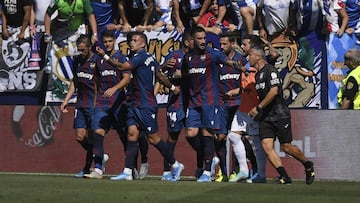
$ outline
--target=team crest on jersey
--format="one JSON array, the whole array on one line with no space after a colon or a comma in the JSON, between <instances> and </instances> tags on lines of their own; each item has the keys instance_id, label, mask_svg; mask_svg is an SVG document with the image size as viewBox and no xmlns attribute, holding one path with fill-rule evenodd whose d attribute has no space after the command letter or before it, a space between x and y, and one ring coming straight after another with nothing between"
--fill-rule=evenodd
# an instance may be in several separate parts
<instances>
[{"instance_id":1,"label":"team crest on jersey","mask_svg":"<svg viewBox=\"0 0 360 203\"><path fill-rule=\"evenodd\" d=\"M272 79L276 79L277 78L277 74L273 72L272 74L271 72L271 77Z\"/></svg>"},{"instance_id":2,"label":"team crest on jersey","mask_svg":"<svg viewBox=\"0 0 360 203\"><path fill-rule=\"evenodd\" d=\"M222 64L219 65L221 69L222 68L225 66Z\"/></svg>"},{"instance_id":3,"label":"team crest on jersey","mask_svg":"<svg viewBox=\"0 0 360 203\"><path fill-rule=\"evenodd\" d=\"M206 55L202 55L201 54L200 59L204 61L206 59Z\"/></svg>"},{"instance_id":4,"label":"team crest on jersey","mask_svg":"<svg viewBox=\"0 0 360 203\"><path fill-rule=\"evenodd\" d=\"M259 75L260 79L262 79L264 75L264 73L260 73L260 77Z\"/></svg>"},{"instance_id":5,"label":"team crest on jersey","mask_svg":"<svg viewBox=\"0 0 360 203\"><path fill-rule=\"evenodd\" d=\"M96 63L95 62L91 62L93 63L89 63L91 64L89 65L91 69L94 69L96 67Z\"/></svg>"},{"instance_id":6,"label":"team crest on jersey","mask_svg":"<svg viewBox=\"0 0 360 203\"><path fill-rule=\"evenodd\" d=\"M191 55L189 58L189 61L193 60L192 59Z\"/></svg>"}]
</instances>

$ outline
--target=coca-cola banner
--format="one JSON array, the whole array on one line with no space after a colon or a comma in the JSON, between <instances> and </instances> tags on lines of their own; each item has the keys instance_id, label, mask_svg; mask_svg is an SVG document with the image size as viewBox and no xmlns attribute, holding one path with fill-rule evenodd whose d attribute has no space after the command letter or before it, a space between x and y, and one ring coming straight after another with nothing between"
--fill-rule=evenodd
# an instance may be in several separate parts
<instances>
[{"instance_id":1,"label":"coca-cola banner","mask_svg":"<svg viewBox=\"0 0 360 203\"><path fill-rule=\"evenodd\" d=\"M53 173L77 173L83 168L85 157L85 151L76 141L74 132L72 128L74 111L73 107L69 107L69 113L61 113L57 107L53 106L0 106L0 130L1 134L0 141L0 172L30 172ZM360 164L358 160L360 153L360 140L358 135L360 123L360 114L356 111L324 110L291 110L294 143L305 153L306 157L315 163L316 178L321 179L330 179L360 181ZM106 174L118 174L124 168L124 149L115 131L110 131L105 137L104 143L105 151L110 157L106 167ZM185 164L184 175L193 176L196 166L196 158L195 153L185 139L184 131L180 136L175 151L176 158ZM285 167L292 178L303 179L305 175L302 164L280 150L279 145L276 141L275 147L281 158ZM149 161L150 167L149 174L161 176L163 168L163 160L160 154L154 147L149 147ZM166 140L166 113L164 108L160 108L158 117L159 121L159 135ZM268 162L266 170L267 177L272 178L278 174Z\"/></svg>"}]
</instances>

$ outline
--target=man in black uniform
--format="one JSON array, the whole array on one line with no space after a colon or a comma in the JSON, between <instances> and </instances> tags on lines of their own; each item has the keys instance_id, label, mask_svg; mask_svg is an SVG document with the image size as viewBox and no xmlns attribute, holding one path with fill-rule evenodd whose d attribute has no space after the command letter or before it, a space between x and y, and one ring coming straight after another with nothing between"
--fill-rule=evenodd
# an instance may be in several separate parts
<instances>
[{"instance_id":1,"label":"man in black uniform","mask_svg":"<svg viewBox=\"0 0 360 203\"><path fill-rule=\"evenodd\" d=\"M305 167L306 179L306 184L310 184L314 181L315 175L313 165L313 163L306 158L304 154L299 148L292 144L291 119L290 112L283 99L282 90L282 81L276 68L266 62L264 49L259 46L251 48L248 54L248 60L250 63L251 67L255 67L258 71L255 78L256 82L256 90L261 101L259 105L253 108L249 113L254 119L259 120L259 132L262 142L263 148L269 160L276 169L280 175L275 183L282 184L290 184L291 180L282 164L281 160L274 148L274 140L278 138L281 148L286 154L290 155L302 163Z\"/></svg>"}]
</instances>

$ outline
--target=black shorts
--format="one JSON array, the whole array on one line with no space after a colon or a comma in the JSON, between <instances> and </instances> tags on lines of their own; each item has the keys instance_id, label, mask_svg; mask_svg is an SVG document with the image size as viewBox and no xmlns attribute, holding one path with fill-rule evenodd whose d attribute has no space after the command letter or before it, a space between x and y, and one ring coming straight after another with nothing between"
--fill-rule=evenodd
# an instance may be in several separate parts
<instances>
[{"instance_id":1,"label":"black shorts","mask_svg":"<svg viewBox=\"0 0 360 203\"><path fill-rule=\"evenodd\" d=\"M287 143L291 143L292 141L291 118L287 118L282 120L274 121L263 121L263 120L259 122L259 130L260 138L262 139L269 138L273 138L274 140L278 139L281 145L282 144Z\"/></svg>"}]
</instances>

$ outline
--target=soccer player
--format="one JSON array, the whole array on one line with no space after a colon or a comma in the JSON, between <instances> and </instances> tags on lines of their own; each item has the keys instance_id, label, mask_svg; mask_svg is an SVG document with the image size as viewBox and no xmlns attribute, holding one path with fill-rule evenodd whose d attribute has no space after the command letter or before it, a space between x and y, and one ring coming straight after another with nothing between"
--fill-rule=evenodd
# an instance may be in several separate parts
<instances>
[{"instance_id":1,"label":"soccer player","mask_svg":"<svg viewBox=\"0 0 360 203\"><path fill-rule=\"evenodd\" d=\"M175 147L177 141L182 128L184 127L185 117L184 101L183 96L185 96L183 92L178 93L180 94L174 94L171 90L169 93L167 108L167 125L168 135L167 144L171 153L174 153ZM181 67L182 61L184 54L188 52L190 48L191 44L191 37L189 32L185 32L182 37L182 45L181 49L171 52L166 56L165 63L161 67L161 71L167 75L167 76L173 84L180 87L184 85L180 79L181 73ZM170 181L172 180L171 167L169 163L164 159L164 171L161 180ZM155 95L157 94L155 91Z\"/></svg>"},{"instance_id":2,"label":"soccer player","mask_svg":"<svg viewBox=\"0 0 360 203\"><path fill-rule=\"evenodd\" d=\"M220 110L223 112L224 116L221 117L221 122L220 130L216 131L217 135L217 139L215 141L215 145L216 153L219 158L219 163L222 175L215 181L220 182L228 182L228 177L226 165L226 138L232 121L236 111L239 107L240 103L240 96L239 92L241 83L240 81L242 73L242 71L234 68L230 66L223 66L220 70L220 84L219 88L220 94L221 106ZM246 65L247 61L242 55L234 50L233 47L235 47L236 42L236 38L232 32L225 32L220 35L220 43L221 51L227 55L229 59L240 62L244 66ZM246 156L244 151L245 161L246 164ZM232 134L229 134L229 140ZM235 91L236 94L233 94L234 89ZM248 173L244 173L244 175L248 175Z\"/></svg>"},{"instance_id":3,"label":"soccer player","mask_svg":"<svg viewBox=\"0 0 360 203\"><path fill-rule=\"evenodd\" d=\"M202 174L197 180L199 182L211 182L211 165L213 156L215 151L214 140L214 130L219 129L220 125L220 114L219 110L220 106L219 80L220 70L220 64L228 65L239 68L243 67L239 63L228 59L226 55L220 51L212 49L206 45L206 34L203 28L196 26L191 31L191 35L194 41L194 49L191 51L185 54L182 66L182 76L186 81L189 86L189 106L187 110L186 123L186 136L187 140L195 151L200 154L202 150L204 155L205 168ZM200 130L202 135L203 136L197 136ZM202 138L203 146L200 145L201 140Z\"/></svg>"},{"instance_id":4,"label":"soccer player","mask_svg":"<svg viewBox=\"0 0 360 203\"><path fill-rule=\"evenodd\" d=\"M97 60L96 69L97 82L99 83L99 87L97 89L96 102L93 123L93 129L95 130L93 142L94 142L93 151L94 155L95 169L88 175L84 177L100 179L103 177L102 164L104 151L103 142L105 134L109 131L112 126L117 126L119 133L125 127L126 123L124 116L126 113L126 98L124 88L130 81L130 71L120 71L110 61L115 61L126 62L126 57L121 52L114 49L115 45L114 31L105 30L102 34L102 41L105 48L105 51L98 46L96 48L97 54L103 57Z\"/></svg>"},{"instance_id":5,"label":"soccer player","mask_svg":"<svg viewBox=\"0 0 360 203\"><path fill-rule=\"evenodd\" d=\"M77 100L74 119L73 128L75 129L76 137L77 142L86 150L86 159L84 168L77 174L76 173L75 177L82 177L86 174L90 174L90 169L93 159L93 155L92 148L93 150L91 123L94 109L95 93L96 88L95 71L96 62L99 57L91 51L91 43L89 38L85 35L81 35L76 42L77 48L79 55L75 56L73 62L75 75L74 73L74 78L70 84L69 90L63 102L60 107L60 110L64 113L68 113L67 107L68 103L72 96L74 92L77 92Z\"/></svg>"},{"instance_id":6,"label":"soccer player","mask_svg":"<svg viewBox=\"0 0 360 203\"><path fill-rule=\"evenodd\" d=\"M266 62L265 57L265 53L263 47L256 46L250 49L248 57L251 66L257 69L259 71L256 75L256 89L261 102L258 105L250 110L249 115L253 117L255 120L259 120L259 131L263 148L270 162L276 169L280 176L278 178L275 183L280 184L291 184L291 180L282 164L281 160L274 148L274 143L276 137L279 140L281 149L287 154L293 157L304 165L306 176L306 184L310 184L314 181L315 175L313 163L307 159L302 151L296 146L291 144L292 139L291 124L291 117L290 112L283 99L282 90L282 81L276 68Z\"/></svg>"},{"instance_id":7,"label":"soccer player","mask_svg":"<svg viewBox=\"0 0 360 203\"><path fill-rule=\"evenodd\" d=\"M176 181L180 179L180 175L184 167L183 165L176 160L165 142L159 137L158 132L157 114L158 108L156 99L154 92L155 78L166 78L166 76L161 75L158 64L152 55L146 52L145 47L147 42L147 38L145 34L138 32L131 33L130 50L136 54L128 61L124 63L116 61L110 60L111 63L115 65L121 70L132 70L133 77L131 83L133 90L134 99L129 108L127 124L128 126L128 140L126 148L126 154L125 167L122 173L117 176L111 178L111 180L133 180L132 174L136 157L138 151L137 142L140 130L144 131L147 134L150 144L154 145L168 163L171 164L172 168L173 181ZM163 81L175 94L179 93L179 87L176 87L168 81ZM100 56L107 58L107 55L100 54Z\"/></svg>"}]
</instances>

